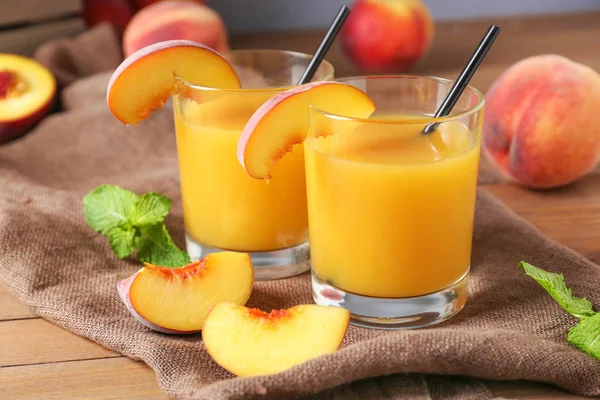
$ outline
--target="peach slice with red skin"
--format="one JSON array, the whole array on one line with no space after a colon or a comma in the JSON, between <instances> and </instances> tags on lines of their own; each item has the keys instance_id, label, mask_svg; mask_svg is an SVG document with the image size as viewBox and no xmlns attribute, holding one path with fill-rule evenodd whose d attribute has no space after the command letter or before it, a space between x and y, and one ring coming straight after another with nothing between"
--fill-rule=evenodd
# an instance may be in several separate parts
<instances>
[{"instance_id":1,"label":"peach slice with red skin","mask_svg":"<svg viewBox=\"0 0 600 400\"><path fill-rule=\"evenodd\" d=\"M253 268L249 255L244 253L222 252L210 254L200 260L179 268L168 268L148 264L132 276L120 282L117 287L119 295L133 316L144 325L159 332L174 334L193 333L201 330L207 313L216 303L229 302L239 305L244 305L250 297L253 285Z\"/></svg>"},{"instance_id":2,"label":"peach slice with red skin","mask_svg":"<svg viewBox=\"0 0 600 400\"><path fill-rule=\"evenodd\" d=\"M48 113L52 106L56 91L56 82L51 72L46 68L32 59L14 54L0 54L0 144L21 135Z\"/></svg>"},{"instance_id":3,"label":"peach slice with red skin","mask_svg":"<svg viewBox=\"0 0 600 400\"><path fill-rule=\"evenodd\" d=\"M114 116L125 124L137 124L148 117L156 109L162 107L174 90L176 76L192 84L225 89L240 89L240 82L233 68L220 54L206 46L195 42L184 40L171 40L157 43L140 49L125 59L113 74L108 85L107 96L107 103Z\"/></svg>"},{"instance_id":4,"label":"peach slice with red skin","mask_svg":"<svg viewBox=\"0 0 600 400\"><path fill-rule=\"evenodd\" d=\"M253 376L277 373L319 356L335 352L343 341L349 322L350 315L347 309L315 305L300 305L284 310L274 310L268 313L259 310L227 303L221 303L214 306L207 315L202 332L203 341L207 351L215 361L225 369L238 376Z\"/></svg>"},{"instance_id":5,"label":"peach slice with red skin","mask_svg":"<svg viewBox=\"0 0 600 400\"><path fill-rule=\"evenodd\" d=\"M374 103L364 92L353 86L337 82L315 82L290 89L273 97L263 104L251 117L243 130L238 143L237 155L240 162L250 176L257 179L269 180L271 176L270 172L273 166L287 153L291 151L294 145L302 143L306 137L309 125L309 107L313 106L328 113L355 118L368 118L375 109Z\"/></svg>"}]
</instances>

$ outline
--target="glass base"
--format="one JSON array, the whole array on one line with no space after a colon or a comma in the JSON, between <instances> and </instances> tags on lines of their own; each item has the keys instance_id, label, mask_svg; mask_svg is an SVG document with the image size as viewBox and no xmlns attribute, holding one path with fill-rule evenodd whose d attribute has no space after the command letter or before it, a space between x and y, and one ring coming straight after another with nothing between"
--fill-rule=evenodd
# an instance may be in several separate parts
<instances>
[{"instance_id":1,"label":"glass base","mask_svg":"<svg viewBox=\"0 0 600 400\"><path fill-rule=\"evenodd\" d=\"M455 283L441 291L417 297L392 299L363 296L347 292L333 286L320 278L312 270L312 288L314 301L319 305L344 307L351 312L351 324L368 328L393 330L421 328L437 324L450 318L459 312L463 307L467 298L469 274L468 272Z\"/></svg>"},{"instance_id":2,"label":"glass base","mask_svg":"<svg viewBox=\"0 0 600 400\"><path fill-rule=\"evenodd\" d=\"M261 252L249 252L254 268L254 280L267 280L278 279L293 276L304 272L310 270L310 250L308 241L296 246L273 251ZM197 261L208 254L227 250L219 249L206 246L199 243L186 234L185 238L187 251L192 261Z\"/></svg>"}]
</instances>

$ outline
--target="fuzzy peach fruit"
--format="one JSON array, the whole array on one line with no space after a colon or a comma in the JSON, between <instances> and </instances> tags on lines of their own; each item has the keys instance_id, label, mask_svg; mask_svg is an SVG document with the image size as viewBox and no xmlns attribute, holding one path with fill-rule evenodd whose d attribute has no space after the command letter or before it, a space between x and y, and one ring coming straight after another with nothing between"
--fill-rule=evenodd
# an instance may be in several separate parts
<instances>
[{"instance_id":1,"label":"fuzzy peach fruit","mask_svg":"<svg viewBox=\"0 0 600 400\"><path fill-rule=\"evenodd\" d=\"M229 302L239 305L244 305L250 297L253 285L253 267L248 254L228 252L208 254L201 260L179 268L167 268L148 264L132 276L120 282L117 287L120 297L134 317L144 325L159 332L176 334L197 332L201 330L207 313L216 303Z\"/></svg>"},{"instance_id":2,"label":"fuzzy peach fruit","mask_svg":"<svg viewBox=\"0 0 600 400\"><path fill-rule=\"evenodd\" d=\"M103 22L108 22L117 28L119 32L123 33L127 25L134 15L134 12L127 0L83 0L83 11L82 15L87 26L92 27Z\"/></svg>"},{"instance_id":3,"label":"fuzzy peach fruit","mask_svg":"<svg viewBox=\"0 0 600 400\"><path fill-rule=\"evenodd\" d=\"M219 52L226 52L229 48L226 28L220 16L212 9L204 5L188 1L165 1L149 5L138 12L128 25L123 37L123 47L126 57L144 47L158 42L170 40L188 40L201 43Z\"/></svg>"},{"instance_id":4,"label":"fuzzy peach fruit","mask_svg":"<svg viewBox=\"0 0 600 400\"><path fill-rule=\"evenodd\" d=\"M269 180L271 168L288 152L292 150L293 146L304 142L309 126L309 110L310 105L329 113L350 117L363 118L369 117L375 109L374 103L366 94L356 87L337 82L316 82L295 87L276 95L260 106L248 121L241 134L237 150L238 160L252 178Z\"/></svg>"},{"instance_id":5,"label":"fuzzy peach fruit","mask_svg":"<svg viewBox=\"0 0 600 400\"><path fill-rule=\"evenodd\" d=\"M134 6L138 10L155 3L163 1L170 1L168 0L131 0L131 1ZM194 1L201 4L205 3L205 0L186 0L189 1Z\"/></svg>"},{"instance_id":6,"label":"fuzzy peach fruit","mask_svg":"<svg viewBox=\"0 0 600 400\"><path fill-rule=\"evenodd\" d=\"M240 88L240 82L233 68L220 54L205 46L191 41L176 40L157 43L144 48L136 52L123 61L113 74L108 85L107 96L108 106L115 117L125 124L137 124L149 116L152 111L162 106L175 89L175 75L193 84L228 89L235 89Z\"/></svg>"},{"instance_id":7,"label":"fuzzy peach fruit","mask_svg":"<svg viewBox=\"0 0 600 400\"><path fill-rule=\"evenodd\" d=\"M0 143L8 141L22 134L41 119L51 108L56 93L56 81L49 70L34 60L22 56L11 54L0 54Z\"/></svg>"},{"instance_id":8,"label":"fuzzy peach fruit","mask_svg":"<svg viewBox=\"0 0 600 400\"><path fill-rule=\"evenodd\" d=\"M358 0L353 4L351 13L341 32L343 48L360 70L378 72L396 72L409 70L428 51L433 35L434 29L432 19L427 8L421 0Z\"/></svg>"},{"instance_id":9,"label":"fuzzy peach fruit","mask_svg":"<svg viewBox=\"0 0 600 400\"><path fill-rule=\"evenodd\" d=\"M534 188L551 188L568 184L580 178L592 170L600 160L600 76L592 69L557 55L541 55L525 59L508 68L492 85L486 96L486 110L483 129L483 146L488 156L506 176L523 185Z\"/></svg>"},{"instance_id":10,"label":"fuzzy peach fruit","mask_svg":"<svg viewBox=\"0 0 600 400\"><path fill-rule=\"evenodd\" d=\"M274 310L267 314L263 311L225 303L215 305L208 314L203 326L202 337L207 351L215 361L225 369L238 376L252 376L276 373L287 369L316 357L335 352L341 344L349 324L349 312L343 308L314 305L300 305L284 310Z\"/></svg>"}]
</instances>

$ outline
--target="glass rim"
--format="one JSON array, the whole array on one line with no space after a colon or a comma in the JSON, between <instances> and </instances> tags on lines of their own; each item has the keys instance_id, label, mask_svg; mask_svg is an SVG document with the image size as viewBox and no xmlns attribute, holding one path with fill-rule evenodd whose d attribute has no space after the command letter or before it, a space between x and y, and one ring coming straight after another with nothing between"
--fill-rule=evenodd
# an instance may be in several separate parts
<instances>
[{"instance_id":1,"label":"glass rim","mask_svg":"<svg viewBox=\"0 0 600 400\"><path fill-rule=\"evenodd\" d=\"M408 118L368 118L351 117L325 111L310 104L309 108L328 118L345 121L354 122L378 124L407 124L419 124L440 123L453 121L478 112L483 108L485 101L485 97L481 91L470 85L465 88L465 91L469 90L475 94L478 98L477 104L465 110L455 114L439 117ZM364 80L387 79L393 80L404 79L426 79L446 84L452 85L455 80L428 75L412 74L388 74L386 75L378 75L352 76L335 79L334 82L346 83L353 80Z\"/></svg>"},{"instance_id":2,"label":"glass rim","mask_svg":"<svg viewBox=\"0 0 600 400\"><path fill-rule=\"evenodd\" d=\"M175 80L188 87L196 90L215 91L233 93L276 93L284 91L297 86L296 84L283 86L278 86L244 89L245 88L233 89L228 89L194 84L175 74ZM236 49L221 53L226 59L229 54L257 53L268 54L283 54L291 58L305 59L309 62L312 58L312 55L307 53L278 49L258 48L260 49ZM319 81L327 81L334 78L335 69L332 63L325 59L323 59L319 67L326 64L328 71L325 78Z\"/></svg>"}]
</instances>

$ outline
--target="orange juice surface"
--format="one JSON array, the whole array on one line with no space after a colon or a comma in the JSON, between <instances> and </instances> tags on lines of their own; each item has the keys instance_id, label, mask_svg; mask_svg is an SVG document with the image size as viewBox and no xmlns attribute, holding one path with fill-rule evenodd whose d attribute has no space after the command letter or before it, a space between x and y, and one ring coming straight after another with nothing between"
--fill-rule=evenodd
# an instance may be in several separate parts
<instances>
[{"instance_id":1,"label":"orange juice surface","mask_svg":"<svg viewBox=\"0 0 600 400\"><path fill-rule=\"evenodd\" d=\"M184 216L186 231L194 240L204 245L225 250L244 251L270 251L297 245L308 240L303 148L299 146L273 169L273 181L269 183L249 177L237 160L236 151L241 131L253 112L273 94L266 93L231 93L216 91L207 91L196 95L196 101L175 96L175 121Z\"/></svg>"},{"instance_id":2,"label":"orange juice surface","mask_svg":"<svg viewBox=\"0 0 600 400\"><path fill-rule=\"evenodd\" d=\"M333 128L332 135L322 138L308 138L305 144L312 268L320 278L343 290L366 296L393 298L420 296L438 291L453 284L467 273L470 263L476 185L480 150L480 135L474 135L461 123L455 121L442 124L434 134L420 135L423 124L365 123L340 132Z\"/></svg>"}]
</instances>

